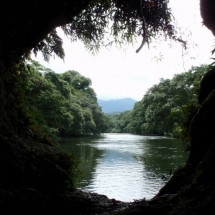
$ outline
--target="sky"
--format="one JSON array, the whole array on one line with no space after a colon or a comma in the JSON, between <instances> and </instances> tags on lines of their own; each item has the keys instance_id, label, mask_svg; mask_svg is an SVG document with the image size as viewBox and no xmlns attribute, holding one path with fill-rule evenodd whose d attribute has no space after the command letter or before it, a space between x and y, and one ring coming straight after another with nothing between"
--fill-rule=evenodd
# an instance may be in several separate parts
<instances>
[{"instance_id":1,"label":"sky","mask_svg":"<svg viewBox=\"0 0 215 215\"><path fill-rule=\"evenodd\" d=\"M202 64L209 64L213 62L211 52L215 44L214 38L212 34L207 28L202 25L202 20L200 15L199 0L169 0L172 13L181 29L182 34L186 36L190 45L188 50L183 50L180 44L171 42L171 46L168 42L153 41L148 48L146 44L137 55L136 50L141 44L142 38L139 38L135 44L123 47L123 50L113 46L110 48L102 48L97 55L93 55L87 51L83 44L79 41L71 43L66 37L62 35L64 43L65 57L64 61L57 58L51 58L48 63L42 60L42 57L39 53L36 58L32 57L41 63L41 64L57 73L61 73L70 70L74 70L86 77L91 79L92 83L92 87L96 93L98 99L108 100L112 99L131 98L140 101L149 88L156 84L158 84L161 78L171 78L176 74L187 71L193 66L199 66Z\"/></svg>"}]
</instances>

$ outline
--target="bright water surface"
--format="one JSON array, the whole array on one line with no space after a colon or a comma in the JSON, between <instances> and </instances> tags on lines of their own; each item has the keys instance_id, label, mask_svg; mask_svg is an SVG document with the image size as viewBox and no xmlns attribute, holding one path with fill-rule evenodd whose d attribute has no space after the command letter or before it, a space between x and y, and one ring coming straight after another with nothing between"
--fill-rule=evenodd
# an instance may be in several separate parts
<instances>
[{"instance_id":1,"label":"bright water surface","mask_svg":"<svg viewBox=\"0 0 215 215\"><path fill-rule=\"evenodd\" d=\"M68 152L74 153L81 162L79 166L82 174L77 183L77 187L85 191L95 192L100 194L104 194L110 198L114 198L123 201L131 201L144 198L150 199L156 195L160 188L164 186L171 176L171 172L175 170L186 162L188 152L185 152L186 146L180 140L164 137L135 135L127 134L104 134L98 137L89 137L64 139L61 145L62 149Z\"/></svg>"}]
</instances>

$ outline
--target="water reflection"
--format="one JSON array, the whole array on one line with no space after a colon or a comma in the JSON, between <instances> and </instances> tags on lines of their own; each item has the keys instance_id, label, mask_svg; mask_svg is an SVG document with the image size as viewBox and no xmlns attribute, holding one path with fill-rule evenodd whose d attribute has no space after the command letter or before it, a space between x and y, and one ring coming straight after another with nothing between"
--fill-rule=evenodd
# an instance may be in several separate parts
<instances>
[{"instance_id":1,"label":"water reflection","mask_svg":"<svg viewBox=\"0 0 215 215\"><path fill-rule=\"evenodd\" d=\"M77 157L80 162L79 167L81 173L78 179L77 180L77 187L88 187L92 181L93 175L95 171L97 163L97 160L101 157L103 153L102 150L98 150L97 148L92 146L98 139L99 138L91 137L87 137L83 138L69 138L63 139L61 143L61 147L64 151L69 152L73 154ZM99 137L100 140L104 139L102 138L104 137Z\"/></svg>"},{"instance_id":2,"label":"water reflection","mask_svg":"<svg viewBox=\"0 0 215 215\"><path fill-rule=\"evenodd\" d=\"M181 142L180 140L162 137L156 138L149 138L144 141L144 148L142 156L141 156L137 158L144 162L143 163L145 167L147 172L150 172L154 174L166 181L168 180L172 172L174 172L176 169L184 164L187 154L187 152L185 152L186 145Z\"/></svg>"},{"instance_id":3,"label":"water reflection","mask_svg":"<svg viewBox=\"0 0 215 215\"><path fill-rule=\"evenodd\" d=\"M109 198L113 198L125 201L133 201L134 199L147 198L147 199L152 198L167 181L170 177L170 172L176 169L186 161L187 155L185 151L185 145L181 142L179 140L161 137L147 137L138 135L122 134L105 134L96 138L81 138L65 139L62 144L62 149L74 153L81 161L80 168L83 173L80 177L77 186L83 190L95 192L107 195Z\"/></svg>"}]
</instances>

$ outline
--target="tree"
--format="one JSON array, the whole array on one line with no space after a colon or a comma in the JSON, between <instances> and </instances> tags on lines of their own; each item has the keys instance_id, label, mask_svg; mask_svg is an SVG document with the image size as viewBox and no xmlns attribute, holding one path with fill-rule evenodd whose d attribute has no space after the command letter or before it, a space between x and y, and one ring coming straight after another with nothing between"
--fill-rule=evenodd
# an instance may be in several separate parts
<instances>
[{"instance_id":1,"label":"tree","mask_svg":"<svg viewBox=\"0 0 215 215\"><path fill-rule=\"evenodd\" d=\"M128 111L121 113L117 113L109 115L107 115L108 119L108 126L106 132L109 133L127 133L126 125L128 122L126 121L129 121L129 116L128 112L130 111Z\"/></svg>"},{"instance_id":2,"label":"tree","mask_svg":"<svg viewBox=\"0 0 215 215\"><path fill-rule=\"evenodd\" d=\"M24 1L20 1L19 4L14 1L10 4L6 2L2 3L1 12L1 18L5 20L4 24L1 24L2 33L1 38L2 43L1 52L8 56L12 59L16 58L13 50L16 50L17 59L33 49L34 53L42 51L46 60L48 60L52 53L63 59L62 39L59 37L55 28L60 26L66 35L70 36L72 41L78 39L82 40L89 49L99 48L102 44L105 36L106 27L111 25L111 33L113 36L113 41L121 42L126 41L130 42L135 35L146 35L146 42L163 32L164 35L177 40L175 29L172 23L172 17L171 12L166 1L162 0L157 0L154 4L143 1L142 10L141 9L141 1L137 0L133 1L113 0L114 1L102 0L91 1L89 0L72 2L67 0L54 2L49 0L45 2L39 0L35 0L29 4ZM28 35L25 34L25 30L28 30ZM21 16L20 11L25 11ZM142 18L146 21L142 24ZM9 26L13 25L13 31ZM10 59L5 58L6 61L10 61Z\"/></svg>"},{"instance_id":3,"label":"tree","mask_svg":"<svg viewBox=\"0 0 215 215\"><path fill-rule=\"evenodd\" d=\"M199 106L197 98L199 93L200 82L204 74L209 70L214 67L210 65L202 65L198 67L193 67L187 72L175 75L172 79L161 79L159 83L151 87L146 93L141 101L137 103L133 111L131 120L130 124L137 124L133 132L140 134L148 134L169 135L175 137L180 137L185 139L189 136L188 133L189 128L188 127L191 121L190 116L192 110L192 117L193 117Z\"/></svg>"},{"instance_id":4,"label":"tree","mask_svg":"<svg viewBox=\"0 0 215 215\"><path fill-rule=\"evenodd\" d=\"M105 117L98 105L96 95L94 91L90 86L92 81L75 71L68 71L64 73L58 74L49 69L42 67L37 61L30 61L27 65L26 73L23 77L24 86L28 112L34 124L35 129L43 132L47 136L53 136L57 135L61 137L76 136L92 134L99 134L104 131L105 125Z\"/></svg>"}]
</instances>

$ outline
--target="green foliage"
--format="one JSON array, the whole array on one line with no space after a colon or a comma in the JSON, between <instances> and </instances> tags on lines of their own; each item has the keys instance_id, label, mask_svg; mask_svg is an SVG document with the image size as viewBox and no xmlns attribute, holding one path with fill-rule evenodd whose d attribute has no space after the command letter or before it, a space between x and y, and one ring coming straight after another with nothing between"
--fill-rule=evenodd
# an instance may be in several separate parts
<instances>
[{"instance_id":1,"label":"green foliage","mask_svg":"<svg viewBox=\"0 0 215 215\"><path fill-rule=\"evenodd\" d=\"M187 138L189 130L189 125L193 116L196 111L198 107L198 102L197 97L201 79L211 66L203 65L199 67L193 67L187 72L175 75L171 80L167 79L161 79L159 84L155 85L148 90L141 101L137 103L134 109L133 114L132 122L131 123L135 129L136 132L142 134L148 134L169 135L175 137L180 137Z\"/></svg>"},{"instance_id":2,"label":"green foliage","mask_svg":"<svg viewBox=\"0 0 215 215\"><path fill-rule=\"evenodd\" d=\"M132 118L131 117L132 111L126 111L124 112L116 114L108 115L107 114L108 120L108 127L106 131L106 132L111 133L132 133L130 127L128 126Z\"/></svg>"},{"instance_id":3,"label":"green foliage","mask_svg":"<svg viewBox=\"0 0 215 215\"><path fill-rule=\"evenodd\" d=\"M49 60L53 53L57 54L55 55L63 59L65 55L64 50L62 46L63 42L61 38L58 35L56 30L57 29L53 30L40 42L34 47L32 51L36 55L38 51L41 51L43 55L44 59L44 60L49 61Z\"/></svg>"},{"instance_id":4,"label":"green foliage","mask_svg":"<svg viewBox=\"0 0 215 215\"><path fill-rule=\"evenodd\" d=\"M199 67L193 67L187 72L175 75L172 79L161 79L159 83L151 87L144 96L142 100L135 103L134 110L108 116L108 127L107 132L120 133L130 133L147 135L151 134L158 135L166 135L174 137L179 137L185 140L189 137L189 129L191 121L199 106L197 97L199 93L200 81L205 73L213 67L210 65L203 65Z\"/></svg>"},{"instance_id":5,"label":"green foliage","mask_svg":"<svg viewBox=\"0 0 215 215\"><path fill-rule=\"evenodd\" d=\"M176 29L173 16L166 0L159 0L150 2L146 0L141 1L139 0L93 0L95 1L90 1L85 9L80 13L63 25L61 25L61 28L68 37L73 41L78 39L84 42L85 46L90 52L95 53L103 46L111 45L113 43L122 46L126 43L132 43L136 37L146 35L145 42L149 43L151 39L162 35L166 38L168 37L171 39L185 43L177 37L178 34ZM36 55L38 51L42 52L45 60L48 60L54 54L63 59L64 53L62 46L62 41L55 29L45 37L43 41L39 42L36 47L34 47L33 51Z\"/></svg>"},{"instance_id":6,"label":"green foliage","mask_svg":"<svg viewBox=\"0 0 215 215\"><path fill-rule=\"evenodd\" d=\"M96 95L93 89L89 86L92 84L90 79L86 78L75 71L68 71L61 74L57 74L50 70L43 67L37 62L33 61L27 63L27 69L22 72L23 83L25 83L25 92L27 105L29 114L34 124L34 128L43 132L47 136L52 136L57 134L60 136L72 136L94 134L99 134L104 130L106 121L105 117L98 105Z\"/></svg>"}]
</instances>

